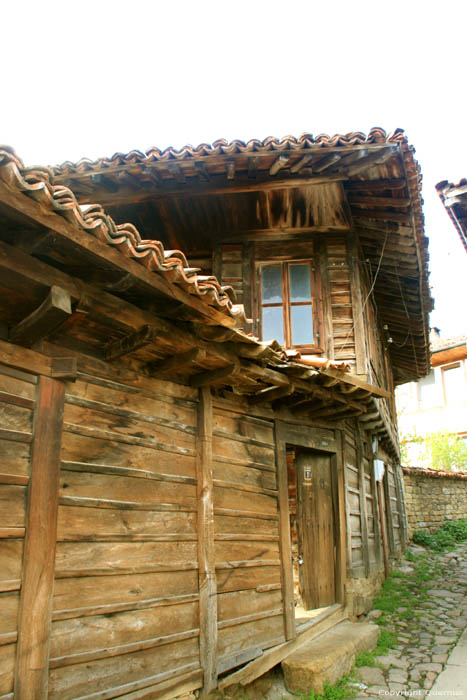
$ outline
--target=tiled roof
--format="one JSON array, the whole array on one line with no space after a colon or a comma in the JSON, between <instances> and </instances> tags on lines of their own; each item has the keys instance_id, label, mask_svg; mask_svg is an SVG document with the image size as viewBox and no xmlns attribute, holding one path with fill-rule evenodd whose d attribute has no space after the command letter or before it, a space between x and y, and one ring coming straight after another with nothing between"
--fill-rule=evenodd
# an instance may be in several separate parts
<instances>
[{"instance_id":1,"label":"tiled roof","mask_svg":"<svg viewBox=\"0 0 467 700\"><path fill-rule=\"evenodd\" d=\"M223 155L233 155L241 153L263 152L267 151L274 152L301 150L319 147L323 148L352 146L368 144L406 143L407 139L402 129L397 129L388 135L383 128L373 127L367 135L361 132L351 132L347 134L338 134L331 136L322 133L315 137L308 133L303 133L300 137L286 136L280 139L270 136L262 140L252 139L246 142L239 140L228 141L224 139L215 140L212 144L203 143L197 146L187 145L179 149L169 147L162 150L153 146L145 152L134 150L126 154L116 153L110 158L100 158L93 161L85 157L74 163L67 161L53 168L57 176L67 175L128 164L137 164L161 161L186 160L190 158Z\"/></svg>"},{"instance_id":2,"label":"tiled roof","mask_svg":"<svg viewBox=\"0 0 467 700\"><path fill-rule=\"evenodd\" d=\"M462 335L449 338L437 338L431 341L430 346L432 354L433 353L455 347L460 345L467 344L467 335Z\"/></svg>"},{"instance_id":3,"label":"tiled roof","mask_svg":"<svg viewBox=\"0 0 467 700\"><path fill-rule=\"evenodd\" d=\"M457 230L464 247L467 253L467 179L463 178L458 184L453 184L446 181L442 181L437 184L436 188L443 204L454 225Z\"/></svg>"},{"instance_id":4,"label":"tiled roof","mask_svg":"<svg viewBox=\"0 0 467 700\"><path fill-rule=\"evenodd\" d=\"M184 254L178 250L166 250L160 241L142 239L135 225L127 223L117 225L99 204L89 205L80 205L71 189L63 185L54 185L54 175L51 169L46 167L25 167L12 148L0 145L0 178L8 187L21 192L39 202L43 206L62 216L76 227L83 230L109 245L116 247L125 256L135 260L151 271L161 274L169 281L181 287L186 291L205 300L207 304L217 308L237 320L239 326L246 322L243 305L236 304L232 287L220 285L216 277L201 275L199 269L190 267Z\"/></svg>"}]
</instances>

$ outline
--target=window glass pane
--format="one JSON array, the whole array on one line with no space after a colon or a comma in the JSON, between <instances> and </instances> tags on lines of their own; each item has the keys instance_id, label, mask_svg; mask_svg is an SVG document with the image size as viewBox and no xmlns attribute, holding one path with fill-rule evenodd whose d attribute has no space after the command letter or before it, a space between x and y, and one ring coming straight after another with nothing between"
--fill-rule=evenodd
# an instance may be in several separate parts
<instances>
[{"instance_id":1,"label":"window glass pane","mask_svg":"<svg viewBox=\"0 0 467 700\"><path fill-rule=\"evenodd\" d=\"M276 303L282 301L282 283L281 266L279 265L263 266L261 270L262 282L262 299L263 303Z\"/></svg>"},{"instance_id":2,"label":"window glass pane","mask_svg":"<svg viewBox=\"0 0 467 700\"><path fill-rule=\"evenodd\" d=\"M313 344L314 341L313 334L312 305L306 305L302 306L291 306L292 339L293 345L302 345Z\"/></svg>"},{"instance_id":3,"label":"window glass pane","mask_svg":"<svg viewBox=\"0 0 467 700\"><path fill-rule=\"evenodd\" d=\"M289 264L290 290L291 302L307 301L311 301L310 274L310 268L309 264Z\"/></svg>"},{"instance_id":4,"label":"window glass pane","mask_svg":"<svg viewBox=\"0 0 467 700\"><path fill-rule=\"evenodd\" d=\"M266 307L262 309L262 334L263 340L277 340L282 346L284 343L283 318L283 308L281 305L276 307Z\"/></svg>"}]
</instances>

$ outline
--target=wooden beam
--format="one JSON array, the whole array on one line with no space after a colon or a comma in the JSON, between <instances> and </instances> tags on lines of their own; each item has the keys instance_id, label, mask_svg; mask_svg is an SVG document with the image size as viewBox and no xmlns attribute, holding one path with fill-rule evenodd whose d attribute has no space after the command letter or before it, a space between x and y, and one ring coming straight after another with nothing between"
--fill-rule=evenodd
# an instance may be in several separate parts
<instances>
[{"instance_id":1,"label":"wooden beam","mask_svg":"<svg viewBox=\"0 0 467 700\"><path fill-rule=\"evenodd\" d=\"M359 208L356 210L351 209L353 214L358 220L362 219L373 220L386 220L392 222L399 222L410 226L411 220L409 215L405 213L390 211L382 209L378 210L374 210ZM354 205L359 207L361 205Z\"/></svg>"},{"instance_id":2,"label":"wooden beam","mask_svg":"<svg viewBox=\"0 0 467 700\"><path fill-rule=\"evenodd\" d=\"M345 183L345 187L346 191L382 191L390 189L393 190L397 190L404 189L407 185L405 178L395 178L389 179L364 180L350 181Z\"/></svg>"},{"instance_id":3,"label":"wooden beam","mask_svg":"<svg viewBox=\"0 0 467 700\"><path fill-rule=\"evenodd\" d=\"M24 319L16 325L10 329L9 340L16 344L29 346L47 336L52 332L67 318L72 314L71 303L71 298L68 292L60 287L53 285L50 289L49 293L41 305Z\"/></svg>"},{"instance_id":4,"label":"wooden beam","mask_svg":"<svg viewBox=\"0 0 467 700\"><path fill-rule=\"evenodd\" d=\"M197 523L199 574L200 653L200 660L204 673L204 681L201 698L207 698L217 684L217 586L215 565L213 490L212 443L212 423L213 417L211 393L209 387L204 387L199 391L197 449L197 489L198 511Z\"/></svg>"},{"instance_id":5,"label":"wooden beam","mask_svg":"<svg viewBox=\"0 0 467 700\"><path fill-rule=\"evenodd\" d=\"M346 169L345 172L348 177L351 177L370 167L382 164L392 157L399 153L399 145L385 145L376 150L370 152L366 159L364 159Z\"/></svg>"},{"instance_id":6,"label":"wooden beam","mask_svg":"<svg viewBox=\"0 0 467 700\"><path fill-rule=\"evenodd\" d=\"M283 168L288 164L290 160L290 156L284 155L280 155L269 168L269 175L272 176L276 175L279 170Z\"/></svg>"},{"instance_id":7,"label":"wooden beam","mask_svg":"<svg viewBox=\"0 0 467 700\"><path fill-rule=\"evenodd\" d=\"M252 179L256 179L257 173L259 161L257 157L253 157L249 159L248 166L248 178Z\"/></svg>"},{"instance_id":8,"label":"wooden beam","mask_svg":"<svg viewBox=\"0 0 467 700\"><path fill-rule=\"evenodd\" d=\"M281 398L288 396L294 392L294 386L292 382L289 386L285 387L272 387L262 391L249 397L249 403L252 405L258 405L264 403L275 401Z\"/></svg>"},{"instance_id":9,"label":"wooden beam","mask_svg":"<svg viewBox=\"0 0 467 700\"><path fill-rule=\"evenodd\" d=\"M320 369L320 374L340 379L343 383L358 387L370 392L377 397L389 398L393 395L391 392L369 383L356 376L349 373L344 373L338 370L331 368L326 369Z\"/></svg>"},{"instance_id":10,"label":"wooden beam","mask_svg":"<svg viewBox=\"0 0 467 700\"><path fill-rule=\"evenodd\" d=\"M229 384L229 380L240 372L240 365L237 363L232 363L225 367L200 373L195 375L190 378L190 385L193 387L197 387L210 386L219 382L225 384Z\"/></svg>"},{"instance_id":11,"label":"wooden beam","mask_svg":"<svg viewBox=\"0 0 467 700\"><path fill-rule=\"evenodd\" d=\"M275 453L277 476L279 508L279 526L282 592L284 624L284 634L287 641L296 638L296 632L294 602L294 590L292 566L292 556L289 509L288 480L287 469L285 436L281 422L275 420Z\"/></svg>"},{"instance_id":12,"label":"wooden beam","mask_svg":"<svg viewBox=\"0 0 467 700\"><path fill-rule=\"evenodd\" d=\"M50 377L57 379L63 379L75 381L77 377L77 361L75 357L52 357L50 361L51 362Z\"/></svg>"},{"instance_id":13,"label":"wooden beam","mask_svg":"<svg viewBox=\"0 0 467 700\"><path fill-rule=\"evenodd\" d=\"M390 207L408 209L411 204L411 200L407 198L378 197L374 197L354 194L350 193L349 202L352 205L357 205L381 207Z\"/></svg>"},{"instance_id":14,"label":"wooden beam","mask_svg":"<svg viewBox=\"0 0 467 700\"><path fill-rule=\"evenodd\" d=\"M309 154L304 156L294 164L290 167L290 172L293 173L297 173L301 170L311 162L313 158L313 154Z\"/></svg>"},{"instance_id":15,"label":"wooden beam","mask_svg":"<svg viewBox=\"0 0 467 700\"><path fill-rule=\"evenodd\" d=\"M226 173L227 179L231 181L235 180L235 160L231 159L228 159L226 163Z\"/></svg>"},{"instance_id":16,"label":"wooden beam","mask_svg":"<svg viewBox=\"0 0 467 700\"><path fill-rule=\"evenodd\" d=\"M111 192L117 192L119 189L119 184L107 176L101 173L92 174L90 178L92 184L96 186L100 186L107 190Z\"/></svg>"},{"instance_id":17,"label":"wooden beam","mask_svg":"<svg viewBox=\"0 0 467 700\"><path fill-rule=\"evenodd\" d=\"M206 167L206 165L204 161L199 161L201 162L195 162L195 169L197 173L200 180L204 182L208 182L210 181L210 177Z\"/></svg>"},{"instance_id":18,"label":"wooden beam","mask_svg":"<svg viewBox=\"0 0 467 700\"><path fill-rule=\"evenodd\" d=\"M154 330L147 325L144 325L138 330L110 343L104 350L105 357L106 361L111 361L134 352L143 347L153 342L156 336Z\"/></svg>"},{"instance_id":19,"label":"wooden beam","mask_svg":"<svg viewBox=\"0 0 467 700\"><path fill-rule=\"evenodd\" d=\"M329 168L337 163L341 160L341 155L337 153L332 153L326 155L318 161L313 163L313 171L319 173L320 173Z\"/></svg>"},{"instance_id":20,"label":"wooden beam","mask_svg":"<svg viewBox=\"0 0 467 700\"><path fill-rule=\"evenodd\" d=\"M49 642L52 606L56 541L61 442L64 402L64 383L49 378L39 377L35 428L32 452L26 535L24 549L23 575L18 623L18 637L15 684L15 697L21 700L47 698Z\"/></svg>"},{"instance_id":21,"label":"wooden beam","mask_svg":"<svg viewBox=\"0 0 467 700\"><path fill-rule=\"evenodd\" d=\"M206 358L206 352L200 348L194 348L185 352L179 353L159 362L154 362L147 365L148 370L152 376L157 376L169 372L176 372L194 363L201 362Z\"/></svg>"}]
</instances>

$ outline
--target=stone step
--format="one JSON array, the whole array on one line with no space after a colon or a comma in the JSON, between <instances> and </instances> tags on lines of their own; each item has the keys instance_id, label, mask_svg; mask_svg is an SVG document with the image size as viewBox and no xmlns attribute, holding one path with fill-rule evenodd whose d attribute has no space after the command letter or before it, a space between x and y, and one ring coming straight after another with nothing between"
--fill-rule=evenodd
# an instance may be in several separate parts
<instances>
[{"instance_id":1,"label":"stone step","mask_svg":"<svg viewBox=\"0 0 467 700\"><path fill-rule=\"evenodd\" d=\"M308 693L313 690L321 694L325 681L332 685L340 678L351 670L357 653L375 648L381 630L375 625L367 622L359 623L344 621L312 640L303 644L282 661L282 668L286 687L290 692L301 693Z\"/></svg>"}]
</instances>

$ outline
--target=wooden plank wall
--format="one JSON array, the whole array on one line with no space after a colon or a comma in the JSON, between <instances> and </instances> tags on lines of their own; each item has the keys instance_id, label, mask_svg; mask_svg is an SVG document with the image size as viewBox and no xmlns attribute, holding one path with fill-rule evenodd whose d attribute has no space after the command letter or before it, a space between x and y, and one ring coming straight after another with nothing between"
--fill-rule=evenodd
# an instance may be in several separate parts
<instances>
[{"instance_id":1,"label":"wooden plank wall","mask_svg":"<svg viewBox=\"0 0 467 700\"><path fill-rule=\"evenodd\" d=\"M371 453L371 446L368 441L367 435L360 431L356 422L347 423L345 433L345 486L346 494L348 553L348 565L349 575L353 577L369 576L381 567L381 561L378 521L378 514Z\"/></svg>"},{"instance_id":2,"label":"wooden plank wall","mask_svg":"<svg viewBox=\"0 0 467 700\"><path fill-rule=\"evenodd\" d=\"M0 696L7 695L13 692L15 672L16 644L18 629L19 593L21 585L23 569L23 551L26 523L27 490L31 473L31 446L33 438L33 430L37 377L1 366L0 371L0 605Z\"/></svg>"},{"instance_id":3,"label":"wooden plank wall","mask_svg":"<svg viewBox=\"0 0 467 700\"><path fill-rule=\"evenodd\" d=\"M218 619L218 666L221 673L260 654L262 650L284 641L284 627L281 597L281 570L280 565L278 495L276 476L273 423L234 412L221 402L215 402L213 421L213 453L214 505Z\"/></svg>"},{"instance_id":4,"label":"wooden plank wall","mask_svg":"<svg viewBox=\"0 0 467 700\"><path fill-rule=\"evenodd\" d=\"M349 266L346 239L334 238L327 241L327 276L329 290L323 289L323 295L329 294L331 302L330 306L331 316L333 351L334 359L355 362L356 357L355 350L355 338L351 291L351 276Z\"/></svg>"},{"instance_id":5,"label":"wooden plank wall","mask_svg":"<svg viewBox=\"0 0 467 700\"><path fill-rule=\"evenodd\" d=\"M190 676L193 688L200 685L197 537L196 456L196 392L186 387L148 379L144 389L88 376L66 386L55 579L50 647L49 698L65 700L97 693L100 700L169 683L179 684Z\"/></svg>"}]
</instances>

